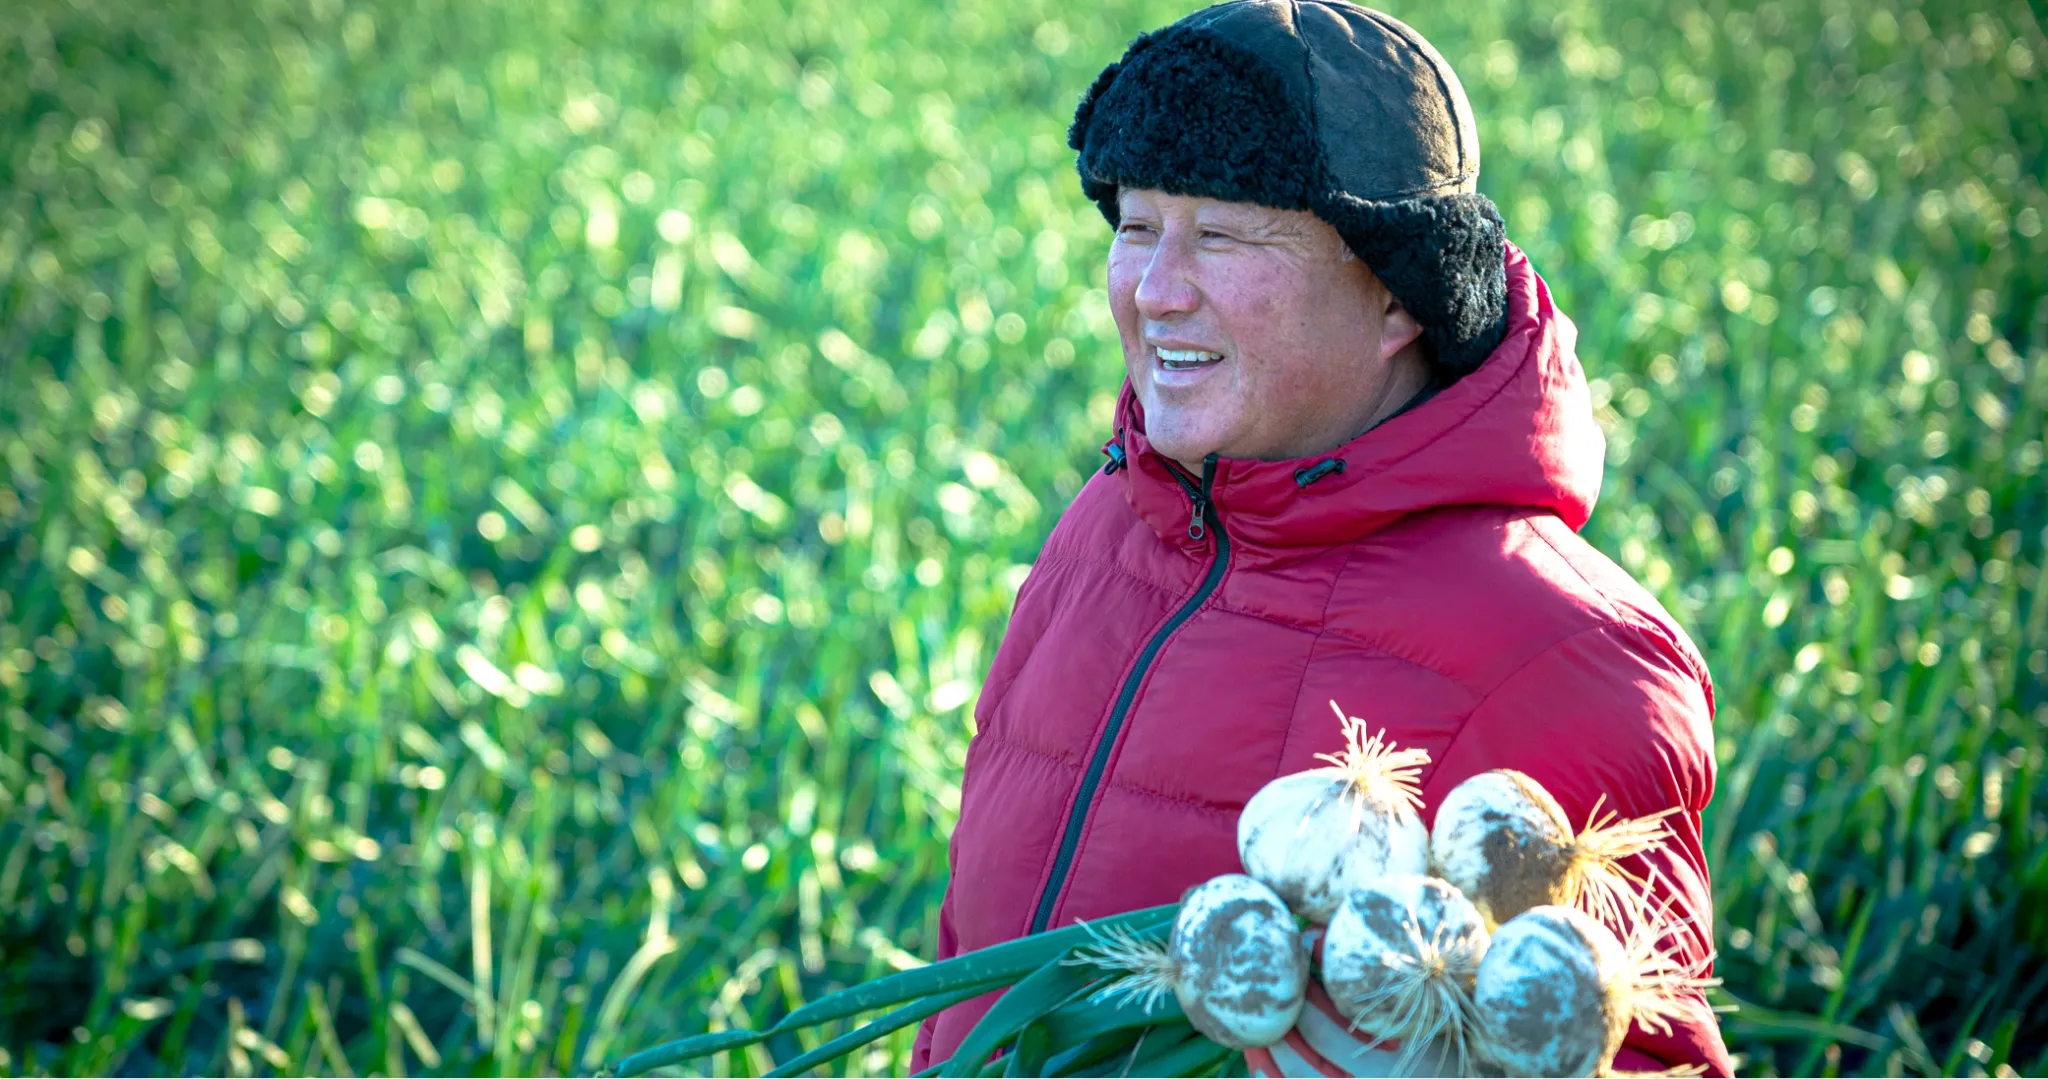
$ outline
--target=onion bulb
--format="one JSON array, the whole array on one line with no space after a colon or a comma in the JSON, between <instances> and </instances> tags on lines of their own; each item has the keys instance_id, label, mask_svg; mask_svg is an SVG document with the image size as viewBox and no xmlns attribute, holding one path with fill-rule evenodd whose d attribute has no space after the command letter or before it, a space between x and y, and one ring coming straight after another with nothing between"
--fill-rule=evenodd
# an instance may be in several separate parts
<instances>
[{"instance_id":1,"label":"onion bulb","mask_svg":"<svg viewBox=\"0 0 2048 1079\"><path fill-rule=\"evenodd\" d=\"M1484 1055L1511 1074L1531 1076L1587 1076L1612 1073L1613 1060L1631 1023L1669 1035L1671 1020L1682 1016L1687 998L1718 981L1692 976L1675 952L1661 947L1673 924L1652 917L1645 904L1633 911L1639 917L1625 942L1585 913L1571 907L1548 905L1527 910L1499 926L1478 969L1473 996L1481 1018Z\"/></svg>"},{"instance_id":2,"label":"onion bulb","mask_svg":"<svg viewBox=\"0 0 2048 1079\"><path fill-rule=\"evenodd\" d=\"M1449 1074L1469 1074L1479 1016L1472 995L1475 976L1488 947L1488 935L1480 914L1462 894L1441 879L1408 874L1387 877L1346 896L1331 920L1323 941L1322 982L1340 1013L1377 1043L1396 1039L1403 1044L1396 1072L1409 1074L1427 1051L1443 1054L1436 1064L1449 1067Z\"/></svg>"},{"instance_id":3,"label":"onion bulb","mask_svg":"<svg viewBox=\"0 0 2048 1079\"><path fill-rule=\"evenodd\" d=\"M1601 815L1598 801L1586 828L1574 833L1561 805L1532 777L1515 770L1499 769L1474 775L1451 790L1440 803L1430 837L1430 857L1440 875L1471 899L1491 928L1544 904L1573 906L1608 924L1623 924L1645 883L1619 866L1619 860L1648 850L1671 835L1661 819L1677 811L1676 806L1641 818L1620 820L1613 810Z\"/></svg>"},{"instance_id":4,"label":"onion bulb","mask_svg":"<svg viewBox=\"0 0 2048 1079\"><path fill-rule=\"evenodd\" d=\"M1296 1023L1304 1006L1309 973L1308 953L1292 913L1272 890L1249 876L1228 873L1196 886L1184 895L1168 942L1142 940L1126 933L1099 937L1098 946L1067 961L1104 967L1123 974L1092 995L1098 1003L1125 997L1155 999L1171 991L1194 1028L1213 1041L1237 1049L1269 1046L1283 1039Z\"/></svg>"},{"instance_id":5,"label":"onion bulb","mask_svg":"<svg viewBox=\"0 0 2048 1079\"><path fill-rule=\"evenodd\" d=\"M1246 872L1271 887L1291 909L1317 923L1327 923L1346 894L1389 873L1422 874L1428 862L1429 834L1421 821L1418 773L1430 760L1422 749L1397 750L1380 733L1367 737L1364 720L1348 716L1332 701L1347 743L1344 752L1317 756L1331 765L1280 777L1263 786L1246 805L1239 818L1238 845Z\"/></svg>"},{"instance_id":6,"label":"onion bulb","mask_svg":"<svg viewBox=\"0 0 2048 1079\"><path fill-rule=\"evenodd\" d=\"M1612 1060L1628 1027L1625 1016L1613 1004L1611 989L1622 981L1624 956L1612 932L1574 908L1546 904L1526 911L1498 927L1477 973L1474 996L1484 1023L1486 1054L1512 1074L1531 1076L1593 1076Z\"/></svg>"}]
</instances>

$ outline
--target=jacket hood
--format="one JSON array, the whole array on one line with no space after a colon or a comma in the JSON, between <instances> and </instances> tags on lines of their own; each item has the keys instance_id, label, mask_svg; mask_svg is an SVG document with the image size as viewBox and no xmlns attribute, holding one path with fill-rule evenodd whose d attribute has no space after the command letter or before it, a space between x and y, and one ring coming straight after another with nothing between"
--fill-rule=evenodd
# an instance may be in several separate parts
<instances>
[{"instance_id":1,"label":"jacket hood","mask_svg":"<svg viewBox=\"0 0 2048 1079\"><path fill-rule=\"evenodd\" d=\"M1554 514L1576 531L1589 517L1602 482L1605 442L1593 416L1588 385L1575 353L1576 327L1554 306L1548 289L1518 247L1506 245L1507 304L1505 337L1480 366L1425 403L1320 456L1282 461L1220 458L1211 487L1211 499L1242 563L1287 562L1311 552L1362 539L1408 516L1451 504L1522 507ZM1127 378L1119 401L1117 423L1128 466L1119 472L1128 502L1164 542L1195 554L1206 549L1208 540L1189 537L1190 499L1166 459L1146 441L1141 407ZM1296 475L1332 459L1321 477L1304 485Z\"/></svg>"}]
</instances>

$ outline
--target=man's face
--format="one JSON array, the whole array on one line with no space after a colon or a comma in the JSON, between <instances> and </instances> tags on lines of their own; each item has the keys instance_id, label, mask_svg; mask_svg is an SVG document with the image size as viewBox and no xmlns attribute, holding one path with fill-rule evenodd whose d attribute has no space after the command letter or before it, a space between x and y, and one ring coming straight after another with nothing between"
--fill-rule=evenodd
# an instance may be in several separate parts
<instances>
[{"instance_id":1,"label":"man's face","mask_svg":"<svg viewBox=\"0 0 2048 1079\"><path fill-rule=\"evenodd\" d=\"M1108 291L1131 382L1145 411L1145 435L1157 450L1193 469L1210 451L1228 457L1280 460L1322 453L1355 436L1384 408L1392 352L1415 338L1414 326L1363 262L1352 258L1335 229L1311 213L1125 188L1118 196L1122 219L1108 256ZM1396 318L1399 341L1387 340L1390 307Z\"/></svg>"}]
</instances>

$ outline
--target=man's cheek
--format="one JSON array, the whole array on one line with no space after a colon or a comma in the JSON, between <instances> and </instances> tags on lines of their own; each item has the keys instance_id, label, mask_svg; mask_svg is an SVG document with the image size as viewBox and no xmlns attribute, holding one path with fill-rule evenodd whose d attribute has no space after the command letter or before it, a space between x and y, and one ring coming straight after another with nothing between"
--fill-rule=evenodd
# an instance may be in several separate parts
<instances>
[{"instance_id":1,"label":"man's cheek","mask_svg":"<svg viewBox=\"0 0 2048 1079\"><path fill-rule=\"evenodd\" d=\"M1320 281L1269 271L1244 274L1230 291L1236 306L1248 324L1256 327L1277 328L1299 326L1307 310L1319 302L1334 299L1323 289L1318 288Z\"/></svg>"},{"instance_id":2,"label":"man's cheek","mask_svg":"<svg viewBox=\"0 0 2048 1079\"><path fill-rule=\"evenodd\" d=\"M1135 293L1138 283L1137 268L1113 259L1109 264L1106 279L1106 287L1113 313L1121 325L1135 316Z\"/></svg>"}]
</instances>

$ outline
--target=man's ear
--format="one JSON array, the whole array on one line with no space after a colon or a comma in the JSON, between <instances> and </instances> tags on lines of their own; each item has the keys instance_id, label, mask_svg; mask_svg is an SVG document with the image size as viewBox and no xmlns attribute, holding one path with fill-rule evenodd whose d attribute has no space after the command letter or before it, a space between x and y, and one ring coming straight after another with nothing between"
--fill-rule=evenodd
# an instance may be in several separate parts
<instances>
[{"instance_id":1,"label":"man's ear","mask_svg":"<svg viewBox=\"0 0 2048 1079\"><path fill-rule=\"evenodd\" d=\"M1422 326L1388 290L1386 300L1387 305L1382 331L1380 360L1388 363L1399 353L1413 345L1422 336Z\"/></svg>"}]
</instances>

